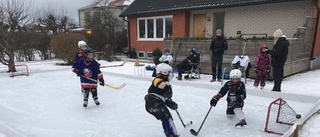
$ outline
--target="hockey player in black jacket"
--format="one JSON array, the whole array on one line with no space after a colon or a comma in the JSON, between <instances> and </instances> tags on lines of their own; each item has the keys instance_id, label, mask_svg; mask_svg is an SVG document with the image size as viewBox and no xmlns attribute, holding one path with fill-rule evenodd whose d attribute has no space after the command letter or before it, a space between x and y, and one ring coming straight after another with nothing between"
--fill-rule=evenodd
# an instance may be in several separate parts
<instances>
[{"instance_id":1,"label":"hockey player in black jacket","mask_svg":"<svg viewBox=\"0 0 320 137\"><path fill-rule=\"evenodd\" d=\"M145 97L145 105L146 111L152 115L157 119L162 121L162 126L166 137L176 137L180 136L177 133L173 120L172 116L170 112L167 107L168 107L173 110L177 110L178 106L171 98L172 98L172 89L170 83L169 85L169 81L173 78L172 67L165 63L159 63L161 64L157 65L156 72L157 77L153 80L151 85L148 90L148 94Z\"/></svg>"},{"instance_id":2,"label":"hockey player in black jacket","mask_svg":"<svg viewBox=\"0 0 320 137\"><path fill-rule=\"evenodd\" d=\"M234 116L241 121L234 126L239 127L246 126L247 124L245 120L244 114L242 110L242 109L244 105L244 100L246 97L246 90L245 85L242 81L241 83L241 71L238 69L233 69L230 73L230 75L231 81L226 82L224 85L216 95L214 96L213 97L210 102L210 105L215 107L220 98L225 97L223 96L227 95L227 99L226 97L227 103L227 109L226 111L227 117L231 119L231 118L235 117Z\"/></svg>"}]
</instances>

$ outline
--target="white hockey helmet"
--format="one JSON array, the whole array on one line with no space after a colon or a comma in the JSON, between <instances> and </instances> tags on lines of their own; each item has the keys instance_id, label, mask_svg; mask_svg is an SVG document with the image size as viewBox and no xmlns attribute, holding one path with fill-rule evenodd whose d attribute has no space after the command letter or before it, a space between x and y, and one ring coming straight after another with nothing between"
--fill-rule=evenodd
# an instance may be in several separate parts
<instances>
[{"instance_id":1,"label":"white hockey helmet","mask_svg":"<svg viewBox=\"0 0 320 137\"><path fill-rule=\"evenodd\" d=\"M160 76L166 76L168 77L168 81L171 81L173 77L172 68L171 66L165 63L161 63L157 65L156 70L156 74Z\"/></svg>"},{"instance_id":2,"label":"white hockey helmet","mask_svg":"<svg viewBox=\"0 0 320 137\"><path fill-rule=\"evenodd\" d=\"M231 70L230 74L230 78L239 78L240 79L242 75L241 71L238 69L234 69L232 70Z\"/></svg>"},{"instance_id":3,"label":"white hockey helmet","mask_svg":"<svg viewBox=\"0 0 320 137\"><path fill-rule=\"evenodd\" d=\"M78 43L78 47L81 48L83 46L87 46L86 42L84 41L79 41Z\"/></svg>"}]
</instances>

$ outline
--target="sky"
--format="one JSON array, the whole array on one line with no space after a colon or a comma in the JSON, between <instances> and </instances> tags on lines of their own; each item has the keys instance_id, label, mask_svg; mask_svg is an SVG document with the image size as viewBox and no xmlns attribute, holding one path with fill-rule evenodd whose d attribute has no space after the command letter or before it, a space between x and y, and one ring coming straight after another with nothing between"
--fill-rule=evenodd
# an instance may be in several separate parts
<instances>
[{"instance_id":1,"label":"sky","mask_svg":"<svg viewBox=\"0 0 320 137\"><path fill-rule=\"evenodd\" d=\"M78 9L82 8L83 7L91 4L94 0L26 0L26 2L30 2L29 1L34 3L34 7L37 9L38 8L47 7L49 4L49 6L53 6L58 7L59 10L61 8L59 7L64 7L72 18L78 23Z\"/></svg>"},{"instance_id":2,"label":"sky","mask_svg":"<svg viewBox=\"0 0 320 137\"><path fill-rule=\"evenodd\" d=\"M19 76L11 78L8 73L4 73L6 70L6 66L0 65L0 81L2 89L0 93L0 137L10 137L3 129L4 125L25 136L40 137L129 137L139 137L143 136L162 137L164 136L160 121L158 121L144 110L144 98L151 83L152 79L151 75L153 71L145 71L144 67L138 68L133 67L134 61L127 61L123 67L100 68L104 75L105 83L116 86L126 82L126 87L119 90L115 90L108 87L98 86L98 95L101 105L96 107L90 95L87 109L82 107L83 99L80 89L79 77L72 73L70 66L60 66L55 64L63 62L58 60L52 60L50 61L42 61L20 62L20 64L27 64L30 72L30 76ZM246 84L247 96L243 110L248 124L247 128L238 129L233 126L239 121L236 119L228 120L225 115L226 104L225 97L218 102L217 106L212 109L198 136L201 137L234 137L235 135L243 137L279 137L279 136L263 132L269 103L280 97L286 100L291 107L298 113L302 115L302 119L311 112L314 107L315 103L320 97L320 84L314 84L314 81L320 81L320 77L313 77L320 75L320 70L316 70L298 74L285 78L282 85L282 92L271 92L273 82L268 82L264 90L256 89L253 86L253 79L248 79ZM178 133L183 137L192 137L189 131L191 129L198 130L206 113L208 112L210 99L216 94L221 87L221 82L209 82L212 76L208 75L201 75L201 79L179 81L174 78L170 83L173 89L173 100L178 103L181 117L185 123L191 121L194 123L188 127L184 128L181 123L175 111L170 110L174 120ZM309 120L304 128L300 133L300 137L317 137L320 133L319 115L316 115ZM114 62L98 61L104 66L120 64L123 62ZM153 64L143 63L145 66Z\"/></svg>"}]
</instances>

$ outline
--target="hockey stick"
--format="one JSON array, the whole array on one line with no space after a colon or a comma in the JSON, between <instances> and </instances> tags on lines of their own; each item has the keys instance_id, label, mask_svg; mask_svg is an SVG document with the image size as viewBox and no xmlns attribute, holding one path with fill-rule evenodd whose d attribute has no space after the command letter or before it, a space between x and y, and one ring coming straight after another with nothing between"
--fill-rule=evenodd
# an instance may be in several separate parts
<instances>
[{"instance_id":1,"label":"hockey stick","mask_svg":"<svg viewBox=\"0 0 320 137\"><path fill-rule=\"evenodd\" d=\"M211 106L204 119L198 131L197 132L193 129L190 129L190 133L195 136L197 136L199 133L204 123L207 118L207 117L211 110L213 106Z\"/></svg>"},{"instance_id":2,"label":"hockey stick","mask_svg":"<svg viewBox=\"0 0 320 137\"><path fill-rule=\"evenodd\" d=\"M118 90L126 86L126 83L124 83L119 86L112 86L108 84L104 84L104 86L107 86L116 90ZM79 75L84 78L85 78L94 82L100 83L100 81L98 81L89 77L83 76L85 75Z\"/></svg>"},{"instance_id":3,"label":"hockey stick","mask_svg":"<svg viewBox=\"0 0 320 137\"><path fill-rule=\"evenodd\" d=\"M115 65L105 66L100 66L100 68L104 68L117 67L118 67L122 66L126 63L127 59L126 57L122 64Z\"/></svg>"},{"instance_id":4,"label":"hockey stick","mask_svg":"<svg viewBox=\"0 0 320 137\"><path fill-rule=\"evenodd\" d=\"M181 122L184 127L184 128L190 126L192 123L192 121L191 121L186 124L185 125L178 111L177 109L176 112Z\"/></svg>"}]
</instances>

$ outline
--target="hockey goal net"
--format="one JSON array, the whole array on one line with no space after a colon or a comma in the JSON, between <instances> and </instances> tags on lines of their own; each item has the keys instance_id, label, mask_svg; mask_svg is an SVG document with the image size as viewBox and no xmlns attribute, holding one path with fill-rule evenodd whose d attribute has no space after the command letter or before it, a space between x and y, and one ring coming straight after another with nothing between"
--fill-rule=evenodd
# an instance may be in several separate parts
<instances>
[{"instance_id":1,"label":"hockey goal net","mask_svg":"<svg viewBox=\"0 0 320 137\"><path fill-rule=\"evenodd\" d=\"M270 133L281 135L288 131L293 124L299 120L296 117L297 113L292 109L286 101L281 98L279 98L270 103L268 110L265 127L264 131Z\"/></svg>"},{"instance_id":2,"label":"hockey goal net","mask_svg":"<svg viewBox=\"0 0 320 137\"><path fill-rule=\"evenodd\" d=\"M10 77L21 76L29 76L29 72L28 67L26 64L14 64L16 65L11 65L10 68L10 70L12 73Z\"/></svg>"}]
</instances>

